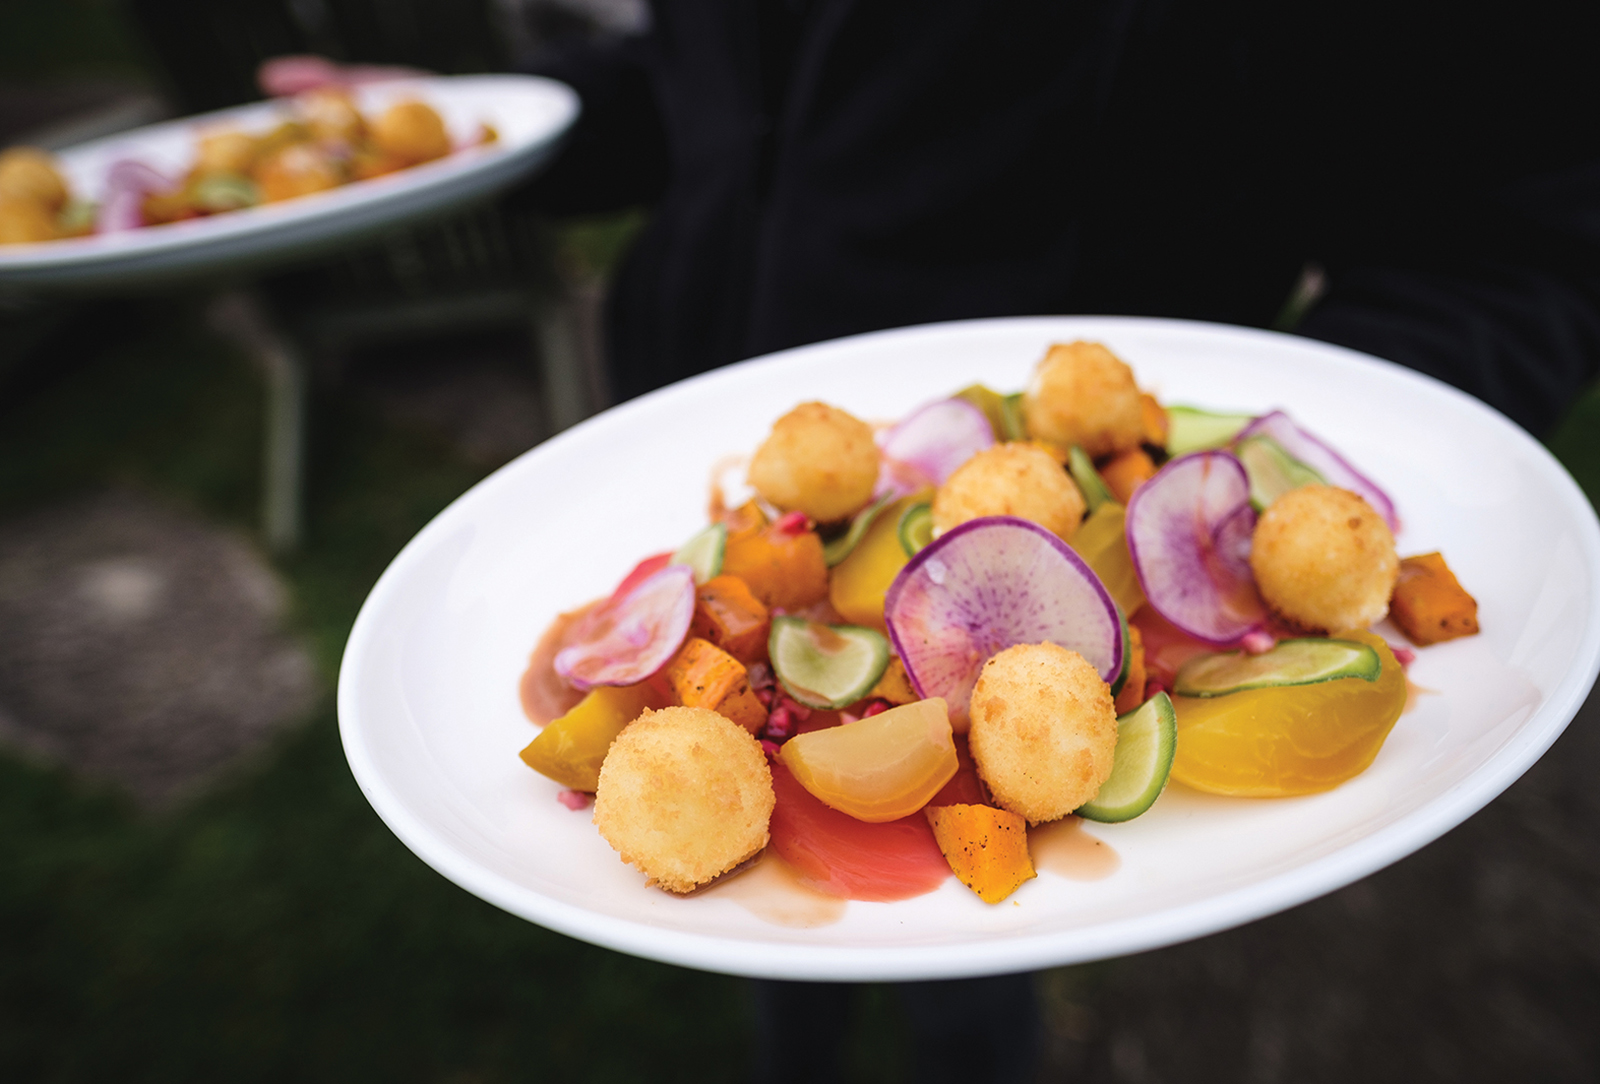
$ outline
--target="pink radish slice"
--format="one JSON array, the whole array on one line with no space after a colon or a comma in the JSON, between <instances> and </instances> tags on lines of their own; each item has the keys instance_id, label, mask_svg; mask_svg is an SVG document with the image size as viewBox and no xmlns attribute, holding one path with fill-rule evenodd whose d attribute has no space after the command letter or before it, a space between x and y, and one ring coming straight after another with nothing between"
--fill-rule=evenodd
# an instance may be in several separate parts
<instances>
[{"instance_id":1,"label":"pink radish slice","mask_svg":"<svg viewBox=\"0 0 1600 1084\"><path fill-rule=\"evenodd\" d=\"M1250 505L1248 476L1239 461L1227 452L1205 451L1176 458L1135 491L1128 505L1126 535L1132 560L1148 602L1167 620L1192 637L1218 645L1229 645L1264 625L1265 617L1247 559L1256 516Z\"/></svg>"},{"instance_id":2,"label":"pink radish slice","mask_svg":"<svg viewBox=\"0 0 1600 1084\"><path fill-rule=\"evenodd\" d=\"M559 675L577 689L586 690L599 685L633 685L655 673L670 660L685 639L696 603L693 571L688 565L669 565L645 578L620 599L614 597L584 619L574 642L555 655L554 668Z\"/></svg>"},{"instance_id":3,"label":"pink radish slice","mask_svg":"<svg viewBox=\"0 0 1600 1084\"><path fill-rule=\"evenodd\" d=\"M1331 485L1349 490L1363 497L1385 520L1392 532L1399 532L1399 523L1394 503L1383 490L1357 470L1330 446L1297 424L1283 411L1273 411L1254 420L1236 435L1235 442L1242 441L1252 436L1265 435L1276 441L1288 455L1316 471Z\"/></svg>"},{"instance_id":4,"label":"pink radish slice","mask_svg":"<svg viewBox=\"0 0 1600 1084\"><path fill-rule=\"evenodd\" d=\"M1043 527L1015 517L984 517L956 526L921 550L897 576L886 595L885 618L894 645L920 697L943 697L959 730L965 727L971 690L985 661L1013 645L1053 642L1082 654L1108 683L1121 672L1123 643L1115 604L1096 576L1073 550Z\"/></svg>"},{"instance_id":5,"label":"pink radish slice","mask_svg":"<svg viewBox=\"0 0 1600 1084\"><path fill-rule=\"evenodd\" d=\"M96 233L122 232L144 226L143 201L148 193L169 190L175 187L174 183L145 163L126 158L111 165L107 172L104 191L96 217Z\"/></svg>"},{"instance_id":6,"label":"pink radish slice","mask_svg":"<svg viewBox=\"0 0 1600 1084\"><path fill-rule=\"evenodd\" d=\"M942 484L951 473L975 454L996 443L992 427L982 409L963 399L953 398L926 404L881 435L880 446L883 456L894 464L908 465L936 485ZM896 475L893 468L883 471L886 477Z\"/></svg>"}]
</instances>

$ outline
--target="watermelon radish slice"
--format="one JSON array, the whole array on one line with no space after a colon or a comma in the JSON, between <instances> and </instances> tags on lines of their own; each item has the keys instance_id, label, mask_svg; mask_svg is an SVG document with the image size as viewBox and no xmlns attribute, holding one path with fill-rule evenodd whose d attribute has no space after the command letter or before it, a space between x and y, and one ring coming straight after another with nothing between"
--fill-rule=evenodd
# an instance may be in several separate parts
<instances>
[{"instance_id":1,"label":"watermelon radish slice","mask_svg":"<svg viewBox=\"0 0 1600 1084\"><path fill-rule=\"evenodd\" d=\"M1189 635L1214 645L1230 645L1263 625L1265 616L1248 563L1249 546L1255 522L1247 473L1237 459L1226 452L1204 451L1174 459L1135 492L1128 505L1126 533L1131 557L1148 602L1167 620Z\"/></svg>"},{"instance_id":2,"label":"watermelon radish slice","mask_svg":"<svg viewBox=\"0 0 1600 1084\"><path fill-rule=\"evenodd\" d=\"M950 474L974 454L995 444L993 428L984 412L970 401L960 398L951 398L930 403L916 410L884 433L880 439L880 449L884 457L913 467L935 485L943 484Z\"/></svg>"},{"instance_id":3,"label":"watermelon radish slice","mask_svg":"<svg viewBox=\"0 0 1600 1084\"><path fill-rule=\"evenodd\" d=\"M1385 520L1392 532L1399 532L1399 522L1394 503L1383 490L1356 469L1330 446L1297 424L1283 411L1274 411L1256 419L1239 432L1236 440L1241 442L1255 436L1269 436L1294 460L1315 472L1329 484L1352 491L1363 497Z\"/></svg>"},{"instance_id":4,"label":"watermelon radish slice","mask_svg":"<svg viewBox=\"0 0 1600 1084\"><path fill-rule=\"evenodd\" d=\"M554 668L562 678L580 691L603 685L615 686L636 684L657 671L669 661L684 641L692 618L695 602L695 573L689 565L670 563L642 580L625 595L611 599L584 619L572 643L555 655Z\"/></svg>"},{"instance_id":5,"label":"watermelon radish slice","mask_svg":"<svg viewBox=\"0 0 1600 1084\"><path fill-rule=\"evenodd\" d=\"M899 574L886 594L885 617L895 649L920 697L944 697L958 732L965 730L971 690L984 663L996 653L1014 645L1053 642L1080 653L1108 683L1120 675L1123 661L1123 639L1116 606L1099 580L1077 554L1052 533L1031 522L1014 517L981 517L957 526L919 551Z\"/></svg>"}]
</instances>

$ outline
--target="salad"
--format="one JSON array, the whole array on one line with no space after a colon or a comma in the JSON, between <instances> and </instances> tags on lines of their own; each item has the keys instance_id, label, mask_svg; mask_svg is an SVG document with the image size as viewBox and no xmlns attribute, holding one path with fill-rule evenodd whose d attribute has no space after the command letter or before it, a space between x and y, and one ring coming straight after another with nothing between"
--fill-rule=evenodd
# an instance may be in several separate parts
<instances>
[{"instance_id":1,"label":"salad","mask_svg":"<svg viewBox=\"0 0 1600 1084\"><path fill-rule=\"evenodd\" d=\"M125 158L108 169L102 198L95 204L74 193L50 154L32 147L12 147L0 154L0 244L32 243L122 231L212 215L285 200L388 174L443 157L457 150L438 111L416 99L401 100L376 113L364 116L344 87L323 87L303 93L288 101L290 116L268 131L250 132L234 127L216 127L197 136L191 168L181 176L167 177L144 162ZM484 124L466 146L495 142L497 133Z\"/></svg>"},{"instance_id":2,"label":"salad","mask_svg":"<svg viewBox=\"0 0 1600 1084\"><path fill-rule=\"evenodd\" d=\"M687 893L770 851L810 887L843 899L898 899L930 891L953 873L985 901L997 904L1034 876L1029 829L1071 817L1120 823L1148 811L1170 782L1220 794L1266 798L1329 790L1370 766L1407 702L1410 651L1370 631L1386 615L1417 647L1476 632L1476 607L1439 554L1398 557L1398 513L1388 495L1331 447L1278 410L1258 417L1163 405L1139 389L1131 369L1102 345L1080 342L1050 347L1019 394L973 386L879 428L825 403L803 403L781 418L748 462L752 500L732 506L714 485L708 526L675 551L644 558L607 598L557 620L541 641L523 681L524 706L543 730L521 753L527 765L562 784L565 805L593 809L600 835L656 886Z\"/></svg>"}]
</instances>

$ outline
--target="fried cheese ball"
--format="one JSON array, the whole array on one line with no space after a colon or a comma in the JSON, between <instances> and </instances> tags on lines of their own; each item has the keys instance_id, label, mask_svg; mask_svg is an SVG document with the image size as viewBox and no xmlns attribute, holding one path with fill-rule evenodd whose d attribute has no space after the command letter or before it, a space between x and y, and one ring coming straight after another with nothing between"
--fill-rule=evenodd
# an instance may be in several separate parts
<instances>
[{"instance_id":1,"label":"fried cheese ball","mask_svg":"<svg viewBox=\"0 0 1600 1084\"><path fill-rule=\"evenodd\" d=\"M10 148L0 154L0 200L11 200L36 203L49 212L58 212L69 199L68 189L49 154L36 148L19 146Z\"/></svg>"},{"instance_id":2,"label":"fried cheese ball","mask_svg":"<svg viewBox=\"0 0 1600 1084\"><path fill-rule=\"evenodd\" d=\"M1093 666L1077 653L1049 642L1035 645L1015 645L986 661L971 694L969 747L979 773L999 805L1035 824L1060 819L1093 798L1112 771L1117 735L1116 713L1110 690Z\"/></svg>"},{"instance_id":3,"label":"fried cheese ball","mask_svg":"<svg viewBox=\"0 0 1600 1084\"><path fill-rule=\"evenodd\" d=\"M354 144L364 137L366 127L365 122L346 89L337 87L321 87L305 92L297 98L297 107L314 140L327 144Z\"/></svg>"},{"instance_id":4,"label":"fried cheese ball","mask_svg":"<svg viewBox=\"0 0 1600 1084\"><path fill-rule=\"evenodd\" d=\"M0 245L9 244L34 243L53 240L59 236L56 216L43 206L33 201L13 199L0 196Z\"/></svg>"},{"instance_id":5,"label":"fried cheese ball","mask_svg":"<svg viewBox=\"0 0 1600 1084\"><path fill-rule=\"evenodd\" d=\"M1253 533L1250 565L1263 600L1280 616L1305 629L1322 632L1346 628L1364 628L1385 616L1400 568L1393 537L1382 516L1356 493L1326 485L1308 485L1289 491L1272 502L1260 518Z\"/></svg>"},{"instance_id":6,"label":"fried cheese ball","mask_svg":"<svg viewBox=\"0 0 1600 1084\"><path fill-rule=\"evenodd\" d=\"M257 164L254 176L265 202L276 202L338 187L344 180L338 164L315 144L293 143L282 147Z\"/></svg>"},{"instance_id":7,"label":"fried cheese ball","mask_svg":"<svg viewBox=\"0 0 1600 1084\"><path fill-rule=\"evenodd\" d=\"M831 405L813 401L800 404L776 421L768 437L757 450L749 466L748 481L764 499L784 510L798 510L820 522L834 521L856 512L870 500L878 477L879 456L870 425Z\"/></svg>"},{"instance_id":8,"label":"fried cheese ball","mask_svg":"<svg viewBox=\"0 0 1600 1084\"><path fill-rule=\"evenodd\" d=\"M1027 442L1010 442L979 451L953 472L936 492L932 507L933 526L940 533L969 520L985 516L1004 515L1020 517L1041 525L1067 542L1075 534L1085 514L1086 503L1078 487L1059 462L1041 447Z\"/></svg>"},{"instance_id":9,"label":"fried cheese ball","mask_svg":"<svg viewBox=\"0 0 1600 1084\"><path fill-rule=\"evenodd\" d=\"M1144 432L1139 389L1130 368L1100 343L1080 342L1053 345L1037 365L1022 398L1023 415L1029 436L1065 448L1077 445L1093 458L1116 454L1139 446Z\"/></svg>"},{"instance_id":10,"label":"fried cheese ball","mask_svg":"<svg viewBox=\"0 0 1600 1084\"><path fill-rule=\"evenodd\" d=\"M380 114L371 127L372 142L382 153L408 164L415 164L444 157L452 151L449 135L439 114L424 102L409 100L396 103Z\"/></svg>"},{"instance_id":11,"label":"fried cheese ball","mask_svg":"<svg viewBox=\"0 0 1600 1084\"><path fill-rule=\"evenodd\" d=\"M260 147L257 138L241 131L228 129L213 131L197 139L194 172L199 175L228 174L248 176L255 163Z\"/></svg>"},{"instance_id":12,"label":"fried cheese ball","mask_svg":"<svg viewBox=\"0 0 1600 1084\"><path fill-rule=\"evenodd\" d=\"M694 707L669 707L660 711L647 711L615 738L600 769L593 818L598 831L626 862L640 869L652 883L675 892L687 892L740 864L767 846L769 819L775 804L770 768L759 744L746 730L712 710Z\"/></svg>"}]
</instances>

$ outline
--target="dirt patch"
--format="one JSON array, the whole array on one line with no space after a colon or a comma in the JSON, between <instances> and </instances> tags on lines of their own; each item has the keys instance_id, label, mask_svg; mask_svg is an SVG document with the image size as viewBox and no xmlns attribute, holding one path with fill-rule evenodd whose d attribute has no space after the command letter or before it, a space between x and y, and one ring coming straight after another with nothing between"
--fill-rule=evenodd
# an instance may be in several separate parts
<instances>
[{"instance_id":1,"label":"dirt patch","mask_svg":"<svg viewBox=\"0 0 1600 1084\"><path fill-rule=\"evenodd\" d=\"M308 652L283 630L284 591L275 575L244 539L135 492L113 491L0 524L0 739L68 765L89 776L123 785L145 806L164 806L309 711L317 689Z\"/></svg>"}]
</instances>

